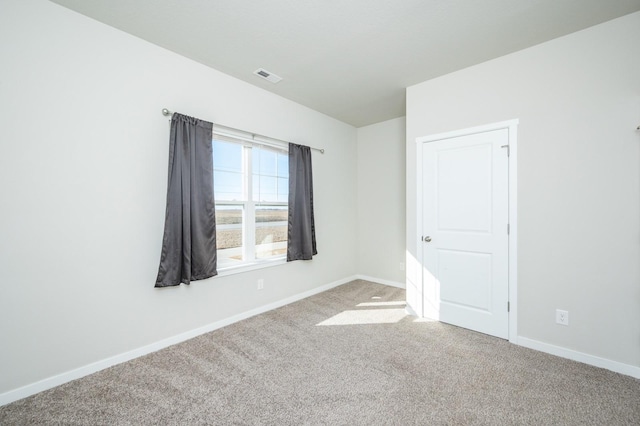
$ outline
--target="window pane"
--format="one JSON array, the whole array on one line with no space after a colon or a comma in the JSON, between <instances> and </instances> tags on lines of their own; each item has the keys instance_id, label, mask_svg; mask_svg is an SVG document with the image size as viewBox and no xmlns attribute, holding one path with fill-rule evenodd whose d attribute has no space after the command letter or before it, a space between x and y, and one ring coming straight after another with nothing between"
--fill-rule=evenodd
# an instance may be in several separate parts
<instances>
[{"instance_id":1,"label":"window pane","mask_svg":"<svg viewBox=\"0 0 640 426\"><path fill-rule=\"evenodd\" d=\"M242 145L234 143L221 141L213 139L213 160L215 170L220 170L237 172L242 173Z\"/></svg>"},{"instance_id":2,"label":"window pane","mask_svg":"<svg viewBox=\"0 0 640 426\"><path fill-rule=\"evenodd\" d=\"M217 250L218 268L222 268L235 265L243 261L243 234L242 230L243 218L243 207L240 205L216 205L216 240Z\"/></svg>"},{"instance_id":3,"label":"window pane","mask_svg":"<svg viewBox=\"0 0 640 426\"><path fill-rule=\"evenodd\" d=\"M254 201L265 202L265 201L270 202L277 201L277 186L276 188L277 181L275 177L265 176L259 176L257 180L257 187L254 186Z\"/></svg>"},{"instance_id":4,"label":"window pane","mask_svg":"<svg viewBox=\"0 0 640 426\"><path fill-rule=\"evenodd\" d=\"M212 142L213 150L214 180L214 195L216 200L232 201L233 200L244 200L243 173L243 167L242 154L243 146L239 144L214 139Z\"/></svg>"},{"instance_id":5,"label":"window pane","mask_svg":"<svg viewBox=\"0 0 640 426\"><path fill-rule=\"evenodd\" d=\"M286 254L287 244L287 217L288 211L286 206L256 206L256 238L255 245L256 258L262 259Z\"/></svg>"},{"instance_id":6,"label":"window pane","mask_svg":"<svg viewBox=\"0 0 640 426\"><path fill-rule=\"evenodd\" d=\"M241 173L214 170L214 192L215 200L223 201L243 200L243 174Z\"/></svg>"},{"instance_id":7,"label":"window pane","mask_svg":"<svg viewBox=\"0 0 640 426\"><path fill-rule=\"evenodd\" d=\"M254 155L253 159L254 163L254 172L263 175L269 175L273 176L276 174L277 160L277 153L273 151L259 148L254 148L253 151Z\"/></svg>"},{"instance_id":8,"label":"window pane","mask_svg":"<svg viewBox=\"0 0 640 426\"><path fill-rule=\"evenodd\" d=\"M253 148L253 201L260 202L288 202L288 154L271 150L257 148Z\"/></svg>"},{"instance_id":9,"label":"window pane","mask_svg":"<svg viewBox=\"0 0 640 426\"><path fill-rule=\"evenodd\" d=\"M288 154L283 154L279 153L278 155L277 162L278 167L277 174L280 177L288 178L289 173L288 166Z\"/></svg>"}]
</instances>

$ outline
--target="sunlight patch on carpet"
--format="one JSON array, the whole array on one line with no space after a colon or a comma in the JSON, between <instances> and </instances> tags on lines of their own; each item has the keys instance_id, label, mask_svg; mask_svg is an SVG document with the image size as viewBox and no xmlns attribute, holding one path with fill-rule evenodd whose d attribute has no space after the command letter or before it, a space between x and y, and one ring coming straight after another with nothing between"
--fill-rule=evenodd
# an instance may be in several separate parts
<instances>
[{"instance_id":1,"label":"sunlight patch on carpet","mask_svg":"<svg viewBox=\"0 0 640 426\"><path fill-rule=\"evenodd\" d=\"M317 326L353 325L374 324L389 324L398 322L407 316L405 309L364 309L360 310L350 310L344 311L332 317L317 324Z\"/></svg>"},{"instance_id":2,"label":"sunlight patch on carpet","mask_svg":"<svg viewBox=\"0 0 640 426\"><path fill-rule=\"evenodd\" d=\"M430 318L428 318L424 317L426 318L417 318L412 321L415 323L424 323L435 322L439 322L438 320Z\"/></svg>"},{"instance_id":3,"label":"sunlight patch on carpet","mask_svg":"<svg viewBox=\"0 0 640 426\"><path fill-rule=\"evenodd\" d=\"M360 303L355 306L360 307L367 307L386 306L401 306L405 307L406 303L405 301L384 301L382 302L366 302Z\"/></svg>"}]
</instances>

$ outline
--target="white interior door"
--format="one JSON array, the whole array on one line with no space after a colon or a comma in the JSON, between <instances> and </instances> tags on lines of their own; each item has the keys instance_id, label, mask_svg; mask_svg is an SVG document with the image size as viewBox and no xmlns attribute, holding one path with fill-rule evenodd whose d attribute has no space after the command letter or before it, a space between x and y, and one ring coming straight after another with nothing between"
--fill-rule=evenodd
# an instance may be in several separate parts
<instances>
[{"instance_id":1,"label":"white interior door","mask_svg":"<svg viewBox=\"0 0 640 426\"><path fill-rule=\"evenodd\" d=\"M441 321L507 339L509 331L508 314L508 151L508 128L490 131L423 143L422 212L423 283L425 316L434 316Z\"/></svg>"}]
</instances>

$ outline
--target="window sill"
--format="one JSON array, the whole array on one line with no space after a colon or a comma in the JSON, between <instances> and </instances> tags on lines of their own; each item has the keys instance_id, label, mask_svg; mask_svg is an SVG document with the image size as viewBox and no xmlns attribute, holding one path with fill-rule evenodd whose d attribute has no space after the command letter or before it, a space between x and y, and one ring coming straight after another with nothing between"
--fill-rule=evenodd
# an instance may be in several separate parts
<instances>
[{"instance_id":1,"label":"window sill","mask_svg":"<svg viewBox=\"0 0 640 426\"><path fill-rule=\"evenodd\" d=\"M274 258L266 260L262 260L240 265L234 266L230 266L218 269L218 273L217 277L228 276L251 271L286 264L286 259L285 255L280 257Z\"/></svg>"}]
</instances>

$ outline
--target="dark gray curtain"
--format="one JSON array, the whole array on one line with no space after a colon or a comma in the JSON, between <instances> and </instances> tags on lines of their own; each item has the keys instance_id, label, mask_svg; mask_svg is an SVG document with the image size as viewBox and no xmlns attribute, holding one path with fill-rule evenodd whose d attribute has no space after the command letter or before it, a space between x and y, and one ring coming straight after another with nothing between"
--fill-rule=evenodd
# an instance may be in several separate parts
<instances>
[{"instance_id":1,"label":"dark gray curtain","mask_svg":"<svg viewBox=\"0 0 640 426\"><path fill-rule=\"evenodd\" d=\"M159 269L155 287L177 286L181 283L188 284L192 281L208 278L217 275L215 206L213 188L212 123L175 113L171 119L168 187L164 234Z\"/></svg>"},{"instance_id":2,"label":"dark gray curtain","mask_svg":"<svg viewBox=\"0 0 640 426\"><path fill-rule=\"evenodd\" d=\"M317 254L316 244L313 203L312 160L310 147L289 143L289 179L288 210L288 234L287 261L304 260L311 260L312 256Z\"/></svg>"}]
</instances>

